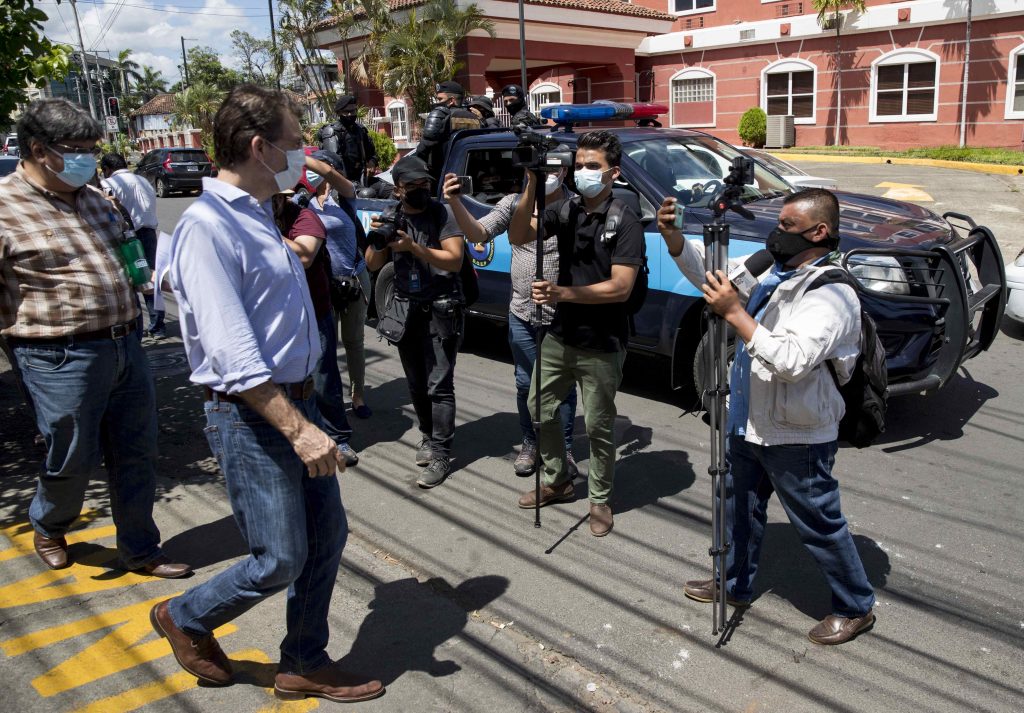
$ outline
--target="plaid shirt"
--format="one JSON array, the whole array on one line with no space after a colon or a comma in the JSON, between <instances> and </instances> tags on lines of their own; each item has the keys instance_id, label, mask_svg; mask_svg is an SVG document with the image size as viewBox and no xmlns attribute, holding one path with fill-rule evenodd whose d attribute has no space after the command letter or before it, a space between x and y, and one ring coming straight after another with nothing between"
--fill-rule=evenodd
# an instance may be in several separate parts
<instances>
[{"instance_id":1,"label":"plaid shirt","mask_svg":"<svg viewBox=\"0 0 1024 713\"><path fill-rule=\"evenodd\" d=\"M75 193L75 207L69 206L52 193L32 183L19 166L16 172L0 180L0 334L6 337L43 339L61 337L92 331L131 321L138 315L136 299L116 247L123 236L123 223L119 214L97 189L87 186Z\"/></svg>"}]
</instances>

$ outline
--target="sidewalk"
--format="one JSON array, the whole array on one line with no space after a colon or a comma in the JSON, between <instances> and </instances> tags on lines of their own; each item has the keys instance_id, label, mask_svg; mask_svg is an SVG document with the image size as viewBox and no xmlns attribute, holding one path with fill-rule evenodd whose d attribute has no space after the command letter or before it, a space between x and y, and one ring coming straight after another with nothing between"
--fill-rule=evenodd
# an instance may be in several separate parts
<instances>
[{"instance_id":1,"label":"sidewalk","mask_svg":"<svg viewBox=\"0 0 1024 713\"><path fill-rule=\"evenodd\" d=\"M819 153L815 154L789 151L785 149L777 149L769 152L783 160L792 163L807 162L861 164L883 164L906 165L953 169L978 173L1016 176L1024 174L1024 166L921 158L874 156L853 156L830 153Z\"/></svg>"}]
</instances>

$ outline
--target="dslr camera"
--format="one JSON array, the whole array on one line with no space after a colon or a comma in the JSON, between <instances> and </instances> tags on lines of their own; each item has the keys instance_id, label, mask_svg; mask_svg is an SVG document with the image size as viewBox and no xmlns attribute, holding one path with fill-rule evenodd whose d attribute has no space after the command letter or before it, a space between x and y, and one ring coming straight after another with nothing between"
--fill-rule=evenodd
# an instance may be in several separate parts
<instances>
[{"instance_id":1,"label":"dslr camera","mask_svg":"<svg viewBox=\"0 0 1024 713\"><path fill-rule=\"evenodd\" d=\"M730 172L723 180L726 185L735 186L751 185L755 183L755 164L753 158L742 156L736 156L732 161L730 165Z\"/></svg>"},{"instance_id":2,"label":"dslr camera","mask_svg":"<svg viewBox=\"0 0 1024 713\"><path fill-rule=\"evenodd\" d=\"M552 136L537 132L525 126L521 125L513 128L519 140L517 146L513 148L513 166L536 172L556 172L563 168L571 168L574 161L574 153L569 150L558 150L559 144Z\"/></svg>"},{"instance_id":3,"label":"dslr camera","mask_svg":"<svg viewBox=\"0 0 1024 713\"><path fill-rule=\"evenodd\" d=\"M398 231L407 232L407 221L400 202L386 208L379 216L377 222L381 225L370 230L367 235L367 240L375 250L381 251L389 244L398 240Z\"/></svg>"}]
</instances>

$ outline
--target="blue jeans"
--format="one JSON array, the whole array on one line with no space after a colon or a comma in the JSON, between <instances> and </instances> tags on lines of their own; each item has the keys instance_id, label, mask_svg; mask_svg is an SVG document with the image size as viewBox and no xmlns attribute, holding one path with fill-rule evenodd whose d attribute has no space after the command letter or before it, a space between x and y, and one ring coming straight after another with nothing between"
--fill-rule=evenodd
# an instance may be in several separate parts
<instances>
[{"instance_id":1,"label":"blue jeans","mask_svg":"<svg viewBox=\"0 0 1024 713\"><path fill-rule=\"evenodd\" d=\"M322 355L313 374L316 396L316 403L322 418L323 430L339 445L350 442L352 430L347 418L344 402L342 381L337 361L337 335L333 310L317 321Z\"/></svg>"},{"instance_id":2,"label":"blue jeans","mask_svg":"<svg viewBox=\"0 0 1024 713\"><path fill-rule=\"evenodd\" d=\"M727 479L727 497L732 501L725 507L733 541L727 557L727 589L736 599L751 600L767 518L768 501L775 492L804 545L816 561L832 591L832 609L834 614L845 617L861 617L874 605L875 597L841 509L838 483L831 474L837 449L837 442L819 444L762 446L746 442L741 436L729 436L728 455L731 471Z\"/></svg>"},{"instance_id":3,"label":"blue jeans","mask_svg":"<svg viewBox=\"0 0 1024 713\"><path fill-rule=\"evenodd\" d=\"M337 478L333 476L312 478L286 438L248 406L215 400L205 403L207 441L224 474L231 507L240 530L251 551L249 557L169 602L169 614L177 626L195 636L203 636L237 617L271 595L287 588L286 635L281 644L280 672L306 675L330 663L326 650L329 634L328 615L330 600L348 530ZM321 426L314 398L292 401L307 419Z\"/></svg>"},{"instance_id":4,"label":"blue jeans","mask_svg":"<svg viewBox=\"0 0 1024 713\"><path fill-rule=\"evenodd\" d=\"M104 462L108 471L111 514L117 530L117 547L123 566L136 570L159 555L160 534L152 516L155 494L155 462L157 455L157 422L154 384L142 347L134 334L123 338L80 341L11 341L11 346L35 412L37 425L46 442L47 454L29 514L33 529L49 538L63 537L81 512L87 487L94 471Z\"/></svg>"},{"instance_id":5,"label":"blue jeans","mask_svg":"<svg viewBox=\"0 0 1024 713\"><path fill-rule=\"evenodd\" d=\"M535 326L509 312L509 342L513 357L517 395L517 406L523 442L538 443L532 420L532 410L529 401L530 385L536 357L536 342L537 330ZM574 382L569 392L559 407L559 415L563 428L566 452L571 453L573 442L573 434L577 403L577 389Z\"/></svg>"}]
</instances>

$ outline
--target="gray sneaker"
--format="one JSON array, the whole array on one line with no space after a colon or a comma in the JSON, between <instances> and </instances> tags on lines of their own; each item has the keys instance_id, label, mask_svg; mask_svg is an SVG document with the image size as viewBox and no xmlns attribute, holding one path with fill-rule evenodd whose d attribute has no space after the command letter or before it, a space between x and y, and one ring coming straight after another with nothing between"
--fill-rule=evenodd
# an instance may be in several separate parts
<instances>
[{"instance_id":1,"label":"gray sneaker","mask_svg":"<svg viewBox=\"0 0 1024 713\"><path fill-rule=\"evenodd\" d=\"M338 452L343 458L346 467L351 467L357 465L359 461L357 453L350 447L348 443L338 444Z\"/></svg>"},{"instance_id":2,"label":"gray sneaker","mask_svg":"<svg viewBox=\"0 0 1024 713\"><path fill-rule=\"evenodd\" d=\"M421 474L417 481L417 485L427 489L435 487L443 483L450 473L450 459L442 456L435 456Z\"/></svg>"},{"instance_id":3,"label":"gray sneaker","mask_svg":"<svg viewBox=\"0 0 1024 713\"><path fill-rule=\"evenodd\" d=\"M515 460L513 465L516 476L524 477L533 474L537 464L537 444L529 441L524 441L519 454Z\"/></svg>"},{"instance_id":4,"label":"gray sneaker","mask_svg":"<svg viewBox=\"0 0 1024 713\"><path fill-rule=\"evenodd\" d=\"M415 459L416 465L422 467L428 466L432 462L433 454L432 449L428 438L424 437L421 440L417 448Z\"/></svg>"}]
</instances>

